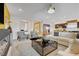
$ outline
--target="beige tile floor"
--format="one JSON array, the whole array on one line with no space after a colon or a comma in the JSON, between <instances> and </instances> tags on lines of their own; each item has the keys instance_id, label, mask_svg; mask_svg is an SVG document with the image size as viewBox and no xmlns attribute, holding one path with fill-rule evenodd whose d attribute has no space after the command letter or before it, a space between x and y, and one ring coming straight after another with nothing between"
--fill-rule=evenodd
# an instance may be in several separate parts
<instances>
[{"instance_id":1,"label":"beige tile floor","mask_svg":"<svg viewBox=\"0 0 79 59\"><path fill-rule=\"evenodd\" d=\"M25 40L21 41L15 41L11 46L9 50L7 55L10 56L40 56L31 46L31 41L29 40ZM47 55L48 56L58 56L57 51L61 50L65 50L67 47L60 45L58 45L58 49L54 51Z\"/></svg>"}]
</instances>

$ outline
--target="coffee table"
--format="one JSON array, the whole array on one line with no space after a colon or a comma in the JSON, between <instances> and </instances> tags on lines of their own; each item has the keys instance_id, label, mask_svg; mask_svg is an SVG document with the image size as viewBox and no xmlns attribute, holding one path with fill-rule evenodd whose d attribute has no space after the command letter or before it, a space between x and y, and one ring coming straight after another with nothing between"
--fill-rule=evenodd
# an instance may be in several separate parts
<instances>
[{"instance_id":1,"label":"coffee table","mask_svg":"<svg viewBox=\"0 0 79 59\"><path fill-rule=\"evenodd\" d=\"M45 56L54 51L58 48L58 43L57 42L52 40L47 40L49 41L45 43L43 39L39 39L35 40L32 40L32 46L41 56Z\"/></svg>"}]
</instances>

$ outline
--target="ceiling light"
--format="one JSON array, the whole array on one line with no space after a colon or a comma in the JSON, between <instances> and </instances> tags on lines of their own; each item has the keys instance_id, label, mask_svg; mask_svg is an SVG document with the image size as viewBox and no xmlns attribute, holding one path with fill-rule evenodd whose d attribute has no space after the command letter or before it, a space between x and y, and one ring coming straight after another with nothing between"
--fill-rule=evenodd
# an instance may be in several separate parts
<instances>
[{"instance_id":1,"label":"ceiling light","mask_svg":"<svg viewBox=\"0 0 79 59\"><path fill-rule=\"evenodd\" d=\"M55 10L51 8L48 10L48 14L49 12L50 14L55 13Z\"/></svg>"},{"instance_id":2,"label":"ceiling light","mask_svg":"<svg viewBox=\"0 0 79 59\"><path fill-rule=\"evenodd\" d=\"M55 9L52 5L51 3L49 6L48 13L53 14L51 13L55 13Z\"/></svg>"},{"instance_id":3,"label":"ceiling light","mask_svg":"<svg viewBox=\"0 0 79 59\"><path fill-rule=\"evenodd\" d=\"M19 11L23 11L20 7L18 10Z\"/></svg>"}]
</instances>

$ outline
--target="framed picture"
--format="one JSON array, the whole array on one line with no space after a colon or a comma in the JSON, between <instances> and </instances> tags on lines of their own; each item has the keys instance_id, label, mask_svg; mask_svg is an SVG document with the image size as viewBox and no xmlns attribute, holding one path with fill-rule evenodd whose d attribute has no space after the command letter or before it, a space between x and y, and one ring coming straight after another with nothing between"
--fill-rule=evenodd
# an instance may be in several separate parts
<instances>
[{"instance_id":1,"label":"framed picture","mask_svg":"<svg viewBox=\"0 0 79 59\"><path fill-rule=\"evenodd\" d=\"M34 25L34 31L38 33L36 34L40 34L41 30L41 22L39 21L37 22L35 22Z\"/></svg>"},{"instance_id":2,"label":"framed picture","mask_svg":"<svg viewBox=\"0 0 79 59\"><path fill-rule=\"evenodd\" d=\"M43 24L43 35L47 35L50 34L50 24Z\"/></svg>"}]
</instances>

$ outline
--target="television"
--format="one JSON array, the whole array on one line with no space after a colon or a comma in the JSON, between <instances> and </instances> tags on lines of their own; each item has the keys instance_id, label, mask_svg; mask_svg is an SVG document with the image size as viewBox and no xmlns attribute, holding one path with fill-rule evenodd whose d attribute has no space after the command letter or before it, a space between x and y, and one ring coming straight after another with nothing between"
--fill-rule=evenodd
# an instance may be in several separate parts
<instances>
[{"instance_id":1,"label":"television","mask_svg":"<svg viewBox=\"0 0 79 59\"><path fill-rule=\"evenodd\" d=\"M59 36L59 32L54 32L54 36Z\"/></svg>"},{"instance_id":2,"label":"television","mask_svg":"<svg viewBox=\"0 0 79 59\"><path fill-rule=\"evenodd\" d=\"M0 24L4 24L4 3L0 3Z\"/></svg>"}]
</instances>

